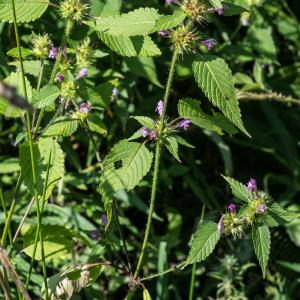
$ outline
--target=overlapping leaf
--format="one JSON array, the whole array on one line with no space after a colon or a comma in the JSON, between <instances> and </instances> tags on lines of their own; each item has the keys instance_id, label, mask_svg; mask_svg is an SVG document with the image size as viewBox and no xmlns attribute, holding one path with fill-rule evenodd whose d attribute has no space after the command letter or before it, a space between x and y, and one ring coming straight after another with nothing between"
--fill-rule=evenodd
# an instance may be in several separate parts
<instances>
[{"instance_id":1,"label":"overlapping leaf","mask_svg":"<svg viewBox=\"0 0 300 300\"><path fill-rule=\"evenodd\" d=\"M188 258L187 259L187 263L185 264L191 264L193 263L202 261L206 259L213 251L215 247L219 240L220 236L217 229L217 223L212 222L208 222L201 225L200 225L195 234L193 238L191 247Z\"/></svg>"},{"instance_id":2,"label":"overlapping leaf","mask_svg":"<svg viewBox=\"0 0 300 300\"><path fill-rule=\"evenodd\" d=\"M47 172L47 167L49 160L50 154L51 154L49 175L48 180L48 185L46 191L46 199L49 197L55 185L56 181L62 177L64 173L64 155L62 150L60 146L57 141L52 138L42 138L37 142L33 143L33 152L35 160L35 169L37 176L37 190L39 195L42 196ZM20 161L21 169L26 186L28 187L33 194L34 190L31 160L29 143L27 141L21 145L19 157Z\"/></svg>"},{"instance_id":3,"label":"overlapping leaf","mask_svg":"<svg viewBox=\"0 0 300 300\"><path fill-rule=\"evenodd\" d=\"M241 117L241 113L239 107L233 83L233 78L230 70L228 66L224 60L215 56L211 55L203 55L200 60L193 63L193 70L195 78L199 86L207 97L211 101L213 105L217 106L227 118L231 121L242 131L249 136L249 134L244 127Z\"/></svg>"},{"instance_id":4,"label":"overlapping leaf","mask_svg":"<svg viewBox=\"0 0 300 300\"><path fill-rule=\"evenodd\" d=\"M79 121L75 119L73 119L69 117L58 117L47 129L43 134L44 137L55 136L63 136L65 137L70 136L77 130Z\"/></svg>"},{"instance_id":5,"label":"overlapping leaf","mask_svg":"<svg viewBox=\"0 0 300 300\"><path fill-rule=\"evenodd\" d=\"M270 253L271 241L270 232L269 227L265 224L259 224L255 223L252 229L252 238L255 251L257 257L263 273L264 278L265 277L266 269L268 262Z\"/></svg>"},{"instance_id":6,"label":"overlapping leaf","mask_svg":"<svg viewBox=\"0 0 300 300\"><path fill-rule=\"evenodd\" d=\"M49 2L48 0L42 0L44 1L36 0L14 0L15 4L17 22L21 23L33 21L40 17L46 10L48 6ZM14 21L12 5L12 0L0 0L0 21L7 22L12 22Z\"/></svg>"},{"instance_id":7,"label":"overlapping leaf","mask_svg":"<svg viewBox=\"0 0 300 300\"><path fill-rule=\"evenodd\" d=\"M109 207L112 198L115 192L122 189L130 190L134 188L149 171L152 163L153 155L146 147L144 144L133 142L128 142L124 140L114 146L111 151L105 159L103 166L103 172L100 178L100 190L106 207Z\"/></svg>"}]
</instances>

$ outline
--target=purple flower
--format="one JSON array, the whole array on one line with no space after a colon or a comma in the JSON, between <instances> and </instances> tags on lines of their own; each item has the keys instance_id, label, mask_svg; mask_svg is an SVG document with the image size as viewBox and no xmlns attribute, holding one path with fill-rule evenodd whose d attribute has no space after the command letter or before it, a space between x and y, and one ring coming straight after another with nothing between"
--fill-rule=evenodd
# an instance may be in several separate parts
<instances>
[{"instance_id":1,"label":"purple flower","mask_svg":"<svg viewBox=\"0 0 300 300\"><path fill-rule=\"evenodd\" d=\"M148 136L150 133L149 129L145 127L142 127L141 132L142 130L142 135L144 138Z\"/></svg>"},{"instance_id":2,"label":"purple flower","mask_svg":"<svg viewBox=\"0 0 300 300\"><path fill-rule=\"evenodd\" d=\"M167 5L171 5L171 4L176 2L176 0L165 0L165 1Z\"/></svg>"},{"instance_id":3,"label":"purple flower","mask_svg":"<svg viewBox=\"0 0 300 300\"><path fill-rule=\"evenodd\" d=\"M102 214L101 218L101 222L103 226L106 226L108 223L107 215L106 214Z\"/></svg>"},{"instance_id":4,"label":"purple flower","mask_svg":"<svg viewBox=\"0 0 300 300\"><path fill-rule=\"evenodd\" d=\"M78 80L82 78L87 77L88 73L88 69L86 68L84 68L80 70L76 78L76 80Z\"/></svg>"},{"instance_id":5,"label":"purple flower","mask_svg":"<svg viewBox=\"0 0 300 300\"><path fill-rule=\"evenodd\" d=\"M157 104L157 106L155 110L159 115L160 116L162 116L164 105L164 104L163 100L159 100Z\"/></svg>"},{"instance_id":6,"label":"purple flower","mask_svg":"<svg viewBox=\"0 0 300 300\"><path fill-rule=\"evenodd\" d=\"M264 203L260 203L262 204L259 204L256 210L256 213L261 214L265 213L267 209L266 205Z\"/></svg>"},{"instance_id":7,"label":"purple flower","mask_svg":"<svg viewBox=\"0 0 300 300\"><path fill-rule=\"evenodd\" d=\"M97 230L93 230L89 231L89 233L90 237L94 240L99 240L100 238L100 232Z\"/></svg>"},{"instance_id":8,"label":"purple flower","mask_svg":"<svg viewBox=\"0 0 300 300\"><path fill-rule=\"evenodd\" d=\"M183 130L187 130L188 129L191 122L191 120L189 119L183 119L183 120L176 124L175 127L179 127L185 129Z\"/></svg>"},{"instance_id":9,"label":"purple flower","mask_svg":"<svg viewBox=\"0 0 300 300\"><path fill-rule=\"evenodd\" d=\"M256 180L251 178L248 182L247 185L247 190L251 192L253 192L257 191L257 185Z\"/></svg>"},{"instance_id":10,"label":"purple flower","mask_svg":"<svg viewBox=\"0 0 300 300\"><path fill-rule=\"evenodd\" d=\"M225 11L228 7L225 5L221 6L223 7L215 8L209 8L208 11L210 13L217 13L219 16L224 14L224 9Z\"/></svg>"},{"instance_id":11,"label":"purple flower","mask_svg":"<svg viewBox=\"0 0 300 300\"><path fill-rule=\"evenodd\" d=\"M156 130L152 129L149 134L149 136L151 140L155 140L157 138L158 134Z\"/></svg>"},{"instance_id":12,"label":"purple flower","mask_svg":"<svg viewBox=\"0 0 300 300\"><path fill-rule=\"evenodd\" d=\"M202 41L202 44L206 46L208 50L208 51L212 50L217 43L216 42L214 39L209 39Z\"/></svg>"},{"instance_id":13,"label":"purple flower","mask_svg":"<svg viewBox=\"0 0 300 300\"><path fill-rule=\"evenodd\" d=\"M228 207L230 213L236 212L236 208L235 204L231 203Z\"/></svg>"},{"instance_id":14,"label":"purple flower","mask_svg":"<svg viewBox=\"0 0 300 300\"><path fill-rule=\"evenodd\" d=\"M169 31L167 30L161 30L157 33L162 37L164 37L164 38L169 36Z\"/></svg>"},{"instance_id":15,"label":"purple flower","mask_svg":"<svg viewBox=\"0 0 300 300\"><path fill-rule=\"evenodd\" d=\"M57 76L57 80L60 82L62 82L64 80L64 76L62 74L58 74Z\"/></svg>"},{"instance_id":16,"label":"purple flower","mask_svg":"<svg viewBox=\"0 0 300 300\"><path fill-rule=\"evenodd\" d=\"M119 90L115 87L112 91L112 96L114 97L118 97L119 93Z\"/></svg>"},{"instance_id":17,"label":"purple flower","mask_svg":"<svg viewBox=\"0 0 300 300\"><path fill-rule=\"evenodd\" d=\"M52 47L49 52L49 56L47 56L51 59L56 59L58 54L58 49L54 47Z\"/></svg>"},{"instance_id":18,"label":"purple flower","mask_svg":"<svg viewBox=\"0 0 300 300\"><path fill-rule=\"evenodd\" d=\"M222 234L224 230L224 216L223 214L219 221L217 225L217 228L219 235L223 235Z\"/></svg>"},{"instance_id":19,"label":"purple flower","mask_svg":"<svg viewBox=\"0 0 300 300\"><path fill-rule=\"evenodd\" d=\"M80 112L83 113L87 114L89 111L91 107L91 105L89 103L85 102L83 103L81 103L79 109Z\"/></svg>"}]
</instances>

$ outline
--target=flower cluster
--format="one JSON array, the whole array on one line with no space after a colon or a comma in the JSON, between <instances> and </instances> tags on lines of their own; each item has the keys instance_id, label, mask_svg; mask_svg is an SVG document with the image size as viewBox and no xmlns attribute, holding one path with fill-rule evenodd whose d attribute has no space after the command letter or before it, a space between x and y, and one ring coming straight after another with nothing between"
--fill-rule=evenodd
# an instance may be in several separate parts
<instances>
[{"instance_id":1,"label":"flower cluster","mask_svg":"<svg viewBox=\"0 0 300 300\"><path fill-rule=\"evenodd\" d=\"M39 58L43 59L47 58L49 52L50 46L51 48L52 43L50 39L48 34L39 35L35 35L34 33L32 40L33 47L32 50L35 56L39 57Z\"/></svg>"},{"instance_id":2,"label":"flower cluster","mask_svg":"<svg viewBox=\"0 0 300 300\"><path fill-rule=\"evenodd\" d=\"M201 23L202 22L206 19L207 7L204 1L198 0L182 0L180 4L181 9L194 21Z\"/></svg>"},{"instance_id":3,"label":"flower cluster","mask_svg":"<svg viewBox=\"0 0 300 300\"><path fill-rule=\"evenodd\" d=\"M60 8L60 12L63 18L68 19L72 21L81 21L84 17L87 11L88 7L88 5L83 3L79 0L65 0L61 3Z\"/></svg>"},{"instance_id":4,"label":"flower cluster","mask_svg":"<svg viewBox=\"0 0 300 300\"><path fill-rule=\"evenodd\" d=\"M78 68L84 68L89 67L90 63L91 55L92 57L93 52L92 48L90 46L90 41L89 39L85 39L81 45L77 48L76 53L76 63Z\"/></svg>"},{"instance_id":5,"label":"flower cluster","mask_svg":"<svg viewBox=\"0 0 300 300\"><path fill-rule=\"evenodd\" d=\"M266 201L267 201L266 195L264 193L257 190L257 185L256 180L251 178L247 184L247 190L253 194L253 199L248 202L247 206L244 206L243 213L239 213L235 204L233 203L229 204L227 213L221 216L217 226L219 234L228 236L231 235L234 239L241 238L244 234L245 229L253 224L254 221L259 221L260 217L264 217L267 211Z\"/></svg>"}]
</instances>

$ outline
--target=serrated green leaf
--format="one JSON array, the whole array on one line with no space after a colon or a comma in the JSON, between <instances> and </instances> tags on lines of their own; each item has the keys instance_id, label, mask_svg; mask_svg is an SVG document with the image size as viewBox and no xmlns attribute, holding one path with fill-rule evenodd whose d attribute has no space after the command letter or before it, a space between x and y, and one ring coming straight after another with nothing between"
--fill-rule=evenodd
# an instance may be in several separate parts
<instances>
[{"instance_id":1,"label":"serrated green leaf","mask_svg":"<svg viewBox=\"0 0 300 300\"><path fill-rule=\"evenodd\" d=\"M95 23L95 29L98 31L104 32L110 35L118 36L120 35L125 36L129 36L146 35L152 31L155 25L157 19L161 18L156 9L145 7L147 8L139 8L128 13L117 16L111 16L102 18L98 18Z\"/></svg>"},{"instance_id":2,"label":"serrated green leaf","mask_svg":"<svg viewBox=\"0 0 300 300\"><path fill-rule=\"evenodd\" d=\"M43 134L43 137L56 136L62 136L66 137L70 136L77 130L79 121L78 120L67 117L61 116L63 117L58 117L46 130Z\"/></svg>"},{"instance_id":3,"label":"serrated green leaf","mask_svg":"<svg viewBox=\"0 0 300 300\"><path fill-rule=\"evenodd\" d=\"M98 115L99 114L91 113L90 113L87 119L87 122L90 130L97 133L105 136L107 133L107 129L105 125Z\"/></svg>"},{"instance_id":4,"label":"serrated green leaf","mask_svg":"<svg viewBox=\"0 0 300 300\"><path fill-rule=\"evenodd\" d=\"M139 129L137 131L133 133L130 137L126 139L128 142L139 138L142 137L142 131L143 130Z\"/></svg>"},{"instance_id":5,"label":"serrated green leaf","mask_svg":"<svg viewBox=\"0 0 300 300\"><path fill-rule=\"evenodd\" d=\"M46 10L49 4L48 0L42 0L44 1L36 0L14 0L15 4L16 18L18 23L21 23L33 21L40 17ZM0 21L4 22L8 22L12 23L14 20L13 13L12 4L11 0L0 0Z\"/></svg>"},{"instance_id":6,"label":"serrated green leaf","mask_svg":"<svg viewBox=\"0 0 300 300\"><path fill-rule=\"evenodd\" d=\"M39 109L44 108L54 103L55 101L58 97L60 93L60 91L58 87L54 85L47 85L42 88L42 89L33 95L32 101L32 105L36 108Z\"/></svg>"},{"instance_id":7,"label":"serrated green leaf","mask_svg":"<svg viewBox=\"0 0 300 300\"><path fill-rule=\"evenodd\" d=\"M192 123L202 128L222 134L222 128L221 128L214 123L213 118L209 115L203 112L201 108L200 107L200 103L199 101L194 99L187 98L179 101L177 106L179 115L184 118L191 119Z\"/></svg>"},{"instance_id":8,"label":"serrated green leaf","mask_svg":"<svg viewBox=\"0 0 300 300\"><path fill-rule=\"evenodd\" d=\"M150 56L156 56L161 55L161 51L149 36L135 36L131 37L123 36L114 36L107 34L103 32L97 32L99 37L110 49L123 56L130 57L139 56L143 57Z\"/></svg>"},{"instance_id":9,"label":"serrated green leaf","mask_svg":"<svg viewBox=\"0 0 300 300\"><path fill-rule=\"evenodd\" d=\"M288 211L281 207L278 203L274 202L272 204L268 206L268 210L267 210L269 218L268 220L272 226L274 226L283 225L292 221L299 217L299 214L296 213L291 211Z\"/></svg>"},{"instance_id":10,"label":"serrated green leaf","mask_svg":"<svg viewBox=\"0 0 300 300\"><path fill-rule=\"evenodd\" d=\"M270 251L271 244L269 227L265 224L261 224L255 223L252 229L252 238L255 251L257 257L262 270L263 275L265 278L266 268L268 263Z\"/></svg>"},{"instance_id":11,"label":"serrated green leaf","mask_svg":"<svg viewBox=\"0 0 300 300\"><path fill-rule=\"evenodd\" d=\"M49 160L50 154L51 152L50 168L48 180L48 186L46 192L45 198L48 199L55 185L57 180L63 177L64 171L64 155L62 150L60 146L57 141L51 138L42 138L37 142L33 142L33 152L35 160L35 168L37 176L37 190L39 195L42 196L47 171L47 167ZM21 169L23 176L25 184L30 190L34 194L34 189L32 175L32 169L31 162L30 149L29 142L24 142L20 147L20 151L19 158Z\"/></svg>"},{"instance_id":12,"label":"serrated green leaf","mask_svg":"<svg viewBox=\"0 0 300 300\"><path fill-rule=\"evenodd\" d=\"M189 143L183 138L182 137L177 135L173 135L173 137L177 140L178 144L182 145L186 147L194 149L195 147Z\"/></svg>"},{"instance_id":13,"label":"serrated green leaf","mask_svg":"<svg viewBox=\"0 0 300 300\"><path fill-rule=\"evenodd\" d=\"M181 161L178 152L178 144L176 138L171 136L169 136L166 138L166 142L165 145L168 150L174 157L177 161L181 163Z\"/></svg>"},{"instance_id":14,"label":"serrated green leaf","mask_svg":"<svg viewBox=\"0 0 300 300\"><path fill-rule=\"evenodd\" d=\"M149 171L152 163L153 155L146 147L146 145L135 142L128 142L123 140L114 146L103 162L103 172L100 178L100 192L107 211L109 210L114 193L121 189L125 189L128 191L134 188Z\"/></svg>"},{"instance_id":15,"label":"serrated green leaf","mask_svg":"<svg viewBox=\"0 0 300 300\"><path fill-rule=\"evenodd\" d=\"M214 105L218 107L227 118L231 121L242 131L247 135L250 136L246 129L245 129L241 118L241 114L238 103L233 83L233 79L231 71L225 61L222 59L212 55L203 55L200 61L195 61L193 64L193 70L196 81L204 93L212 103Z\"/></svg>"},{"instance_id":16,"label":"serrated green leaf","mask_svg":"<svg viewBox=\"0 0 300 300\"><path fill-rule=\"evenodd\" d=\"M186 16L185 12L180 9L176 9L172 15L160 16L156 21L154 29L153 27L153 32L161 30L165 30L168 29L173 28L181 24L182 24L186 17Z\"/></svg>"},{"instance_id":17,"label":"serrated green leaf","mask_svg":"<svg viewBox=\"0 0 300 300\"><path fill-rule=\"evenodd\" d=\"M144 116L132 116L131 118L135 119L137 121L143 126L147 128L151 129L155 127L155 122L152 118Z\"/></svg>"},{"instance_id":18,"label":"serrated green leaf","mask_svg":"<svg viewBox=\"0 0 300 300\"><path fill-rule=\"evenodd\" d=\"M16 73L11 73L8 77L4 79L4 83L8 85L17 89L17 94L23 97L25 102L25 95L23 87L22 74L19 72L14 72ZM9 103L9 101L2 97L0 97L0 114L2 114L8 117L16 118L20 116L24 111ZM30 83L26 77L25 76L26 93L27 91L28 102L31 102L32 94L32 89Z\"/></svg>"},{"instance_id":19,"label":"serrated green leaf","mask_svg":"<svg viewBox=\"0 0 300 300\"><path fill-rule=\"evenodd\" d=\"M78 91L78 92L80 96L83 100L88 99L89 102L94 106L100 107L102 108L106 108L111 100L112 94L112 93L114 86L113 82L109 81L104 83L100 84L95 87L86 86L85 84L81 85L79 90Z\"/></svg>"},{"instance_id":20,"label":"serrated green leaf","mask_svg":"<svg viewBox=\"0 0 300 300\"><path fill-rule=\"evenodd\" d=\"M185 264L191 264L193 263L202 261L206 259L213 251L215 247L219 240L220 236L217 229L217 223L212 222L208 222L208 223L201 224L197 230L192 240L192 243L188 258L187 259L187 263Z\"/></svg>"},{"instance_id":21,"label":"serrated green leaf","mask_svg":"<svg viewBox=\"0 0 300 300\"><path fill-rule=\"evenodd\" d=\"M229 177L222 175L223 178L228 182L235 197L245 202L248 202L253 199L253 197L252 193L248 191L246 186L240 182L230 177Z\"/></svg>"},{"instance_id":22,"label":"serrated green leaf","mask_svg":"<svg viewBox=\"0 0 300 300\"><path fill-rule=\"evenodd\" d=\"M57 225L41 225L41 229L43 237L43 241L45 256L46 260L51 258L52 259L58 259L63 257L63 255L70 253L74 245L73 236L72 232L67 229L63 226ZM34 243L36 232L37 226L33 226L33 227L29 229L23 237L23 251L30 257L32 257L34 252ZM38 242L36 251L35 255L35 259L39 261L41 260L41 253L40 242Z\"/></svg>"},{"instance_id":23,"label":"serrated green leaf","mask_svg":"<svg viewBox=\"0 0 300 300\"><path fill-rule=\"evenodd\" d=\"M19 51L17 47L10 49L7 53L7 55L15 58L19 58ZM33 51L29 49L21 47L21 52L22 58L24 58L33 54Z\"/></svg>"}]
</instances>

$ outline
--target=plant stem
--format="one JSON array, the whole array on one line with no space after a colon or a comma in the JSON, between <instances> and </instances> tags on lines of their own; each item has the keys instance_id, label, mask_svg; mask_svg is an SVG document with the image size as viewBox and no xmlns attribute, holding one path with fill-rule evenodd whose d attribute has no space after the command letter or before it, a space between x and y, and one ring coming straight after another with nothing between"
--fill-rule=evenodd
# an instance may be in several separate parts
<instances>
[{"instance_id":1,"label":"plant stem","mask_svg":"<svg viewBox=\"0 0 300 300\"><path fill-rule=\"evenodd\" d=\"M38 195L37 186L37 180L35 166L35 161L33 149L33 144L31 123L30 116L28 111L26 111L26 117L28 137L30 152L31 167L32 175L34 190L34 195L36 203L36 208L38 221L41 219L40 212ZM27 89L26 91L26 88L25 75L22 57L22 55L19 36L17 24L17 19L16 15L15 2L14 0L11 0L14 22L14 27L19 56L21 68L23 88L25 98L28 103ZM42 235L40 232L40 238L41 248L43 248L43 242ZM42 261L43 269L45 268L45 259L46 258L42 257ZM44 280L45 286L47 286L47 275L46 277L46 281L44 276Z\"/></svg>"},{"instance_id":2,"label":"plant stem","mask_svg":"<svg viewBox=\"0 0 300 300\"><path fill-rule=\"evenodd\" d=\"M193 300L194 288L195 284L196 268L196 263L194 263L192 267L192 270L190 284L189 296L189 300ZM205 210L205 205L203 205L202 208L200 220L200 223L203 223Z\"/></svg>"},{"instance_id":3,"label":"plant stem","mask_svg":"<svg viewBox=\"0 0 300 300\"><path fill-rule=\"evenodd\" d=\"M168 76L166 88L163 100L164 102L163 111L161 117L161 121L159 131L159 138L156 144L155 153L155 157L153 177L151 192L150 200L150 204L146 228L143 242L141 252L134 275L134 279L137 279L139 275L143 262L148 242L152 221L155 204L157 188L159 172L160 161L162 152L162 148L163 144L160 138L165 124L165 119L167 108L169 98L172 84L175 71L176 63L179 53L180 48L175 48L173 54L171 62L169 74ZM130 300L134 296L136 288L130 291L126 297L127 300Z\"/></svg>"},{"instance_id":4,"label":"plant stem","mask_svg":"<svg viewBox=\"0 0 300 300\"><path fill-rule=\"evenodd\" d=\"M6 236L10 229L10 226L16 203L16 198L19 192L22 181L22 178L21 173L18 178L14 195L7 218L5 224L4 229L2 234L1 243L2 246L5 247L6 241Z\"/></svg>"},{"instance_id":5,"label":"plant stem","mask_svg":"<svg viewBox=\"0 0 300 300\"><path fill-rule=\"evenodd\" d=\"M3 209L4 214L7 221L8 216L7 212L6 203L2 187L2 185L0 185L0 194L1 202ZM12 235L10 227L8 227L8 232L10 244L11 248L13 245Z\"/></svg>"}]
</instances>

